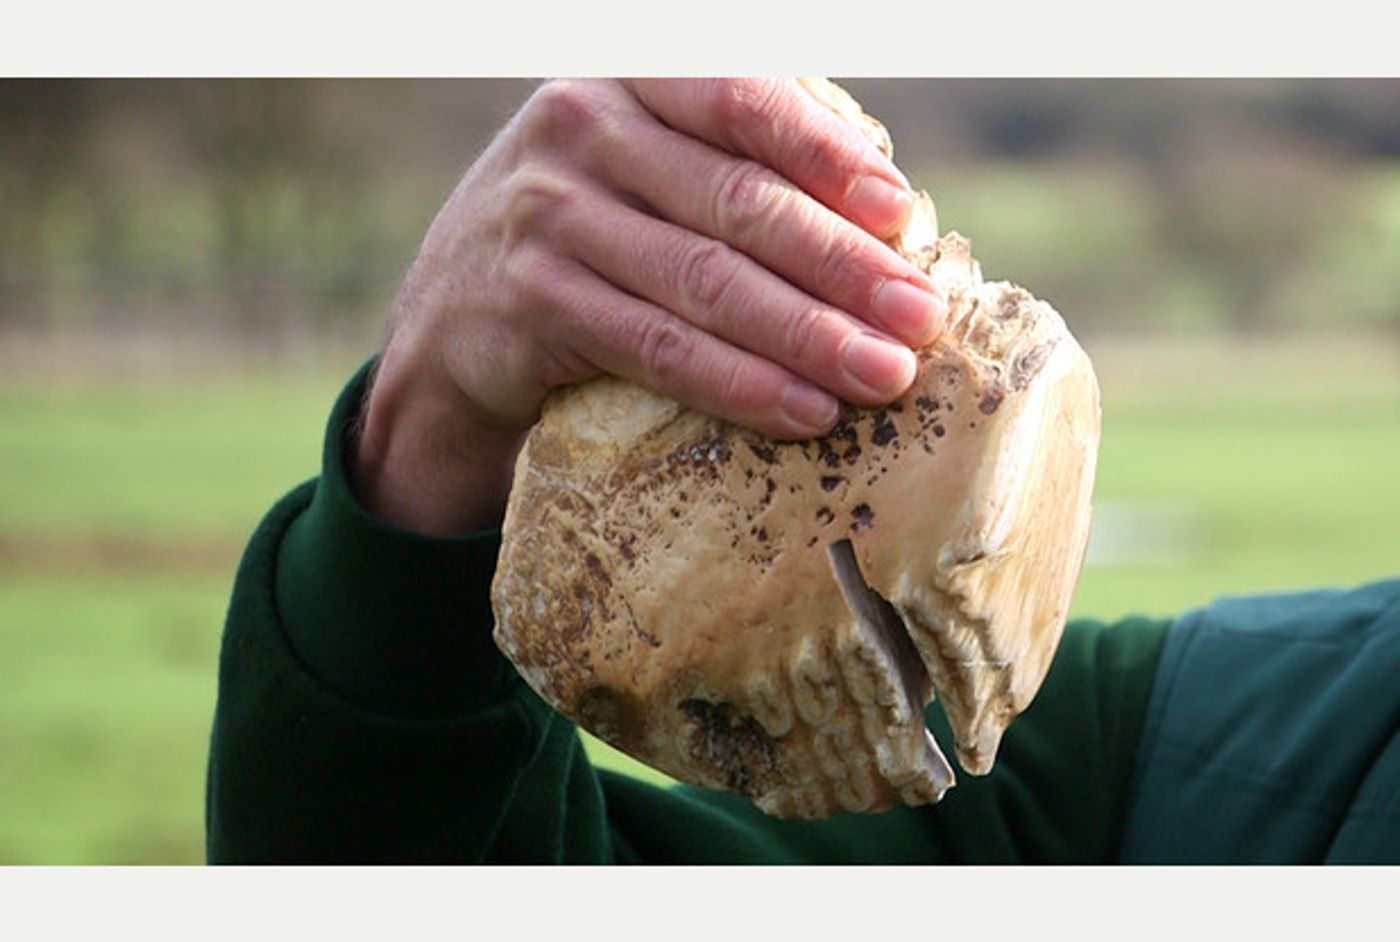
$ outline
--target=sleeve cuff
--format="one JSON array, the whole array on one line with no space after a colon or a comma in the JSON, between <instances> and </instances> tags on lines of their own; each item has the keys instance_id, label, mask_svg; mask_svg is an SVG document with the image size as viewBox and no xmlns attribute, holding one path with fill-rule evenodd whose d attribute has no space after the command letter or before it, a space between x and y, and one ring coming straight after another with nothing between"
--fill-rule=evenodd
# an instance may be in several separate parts
<instances>
[{"instance_id":1,"label":"sleeve cuff","mask_svg":"<svg viewBox=\"0 0 1400 942\"><path fill-rule=\"evenodd\" d=\"M490 587L501 538L498 529L457 537L431 537L403 530L373 516L360 505L350 489L346 467L349 433L355 423L374 363L372 359L359 370L336 401L327 427L321 475L309 506L290 524L278 553L275 590L279 613L289 642L314 675L363 707L394 716L435 717L458 715L501 700L517 675L493 642Z\"/></svg>"}]
</instances>

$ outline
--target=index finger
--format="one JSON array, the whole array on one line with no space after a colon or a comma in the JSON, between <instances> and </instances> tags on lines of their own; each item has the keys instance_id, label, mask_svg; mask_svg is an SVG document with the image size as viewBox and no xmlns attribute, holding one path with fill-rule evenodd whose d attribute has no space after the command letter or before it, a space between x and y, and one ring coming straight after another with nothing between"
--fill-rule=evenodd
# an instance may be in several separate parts
<instances>
[{"instance_id":1,"label":"index finger","mask_svg":"<svg viewBox=\"0 0 1400 942\"><path fill-rule=\"evenodd\" d=\"M915 200L907 181L895 166L857 127L839 116L791 78L740 78L736 79L669 79L627 80L622 84L653 114L672 128L766 165L838 213L877 236L889 238L905 224Z\"/></svg>"}]
</instances>

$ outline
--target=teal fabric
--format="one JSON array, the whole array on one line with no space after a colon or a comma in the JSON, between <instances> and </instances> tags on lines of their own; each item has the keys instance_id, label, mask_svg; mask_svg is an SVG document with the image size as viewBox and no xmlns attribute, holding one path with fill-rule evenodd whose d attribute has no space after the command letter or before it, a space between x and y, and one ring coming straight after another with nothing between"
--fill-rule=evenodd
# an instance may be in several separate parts
<instances>
[{"instance_id":1,"label":"teal fabric","mask_svg":"<svg viewBox=\"0 0 1400 942\"><path fill-rule=\"evenodd\" d=\"M1176 621L1163 651L1141 744L1122 853L1124 861L1164 863L1400 863L1400 580L1389 580L1351 590L1226 599Z\"/></svg>"}]
</instances>

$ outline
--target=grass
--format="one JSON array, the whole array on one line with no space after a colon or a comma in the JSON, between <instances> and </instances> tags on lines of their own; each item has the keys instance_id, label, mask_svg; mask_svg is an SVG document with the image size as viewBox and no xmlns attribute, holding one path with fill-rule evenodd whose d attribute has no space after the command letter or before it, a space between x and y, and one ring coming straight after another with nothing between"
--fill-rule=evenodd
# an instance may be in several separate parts
<instances>
[{"instance_id":1,"label":"grass","mask_svg":"<svg viewBox=\"0 0 1400 942\"><path fill-rule=\"evenodd\" d=\"M262 510L292 485L318 472L322 428L335 388L332 382L284 381L236 383L227 380L203 385L182 386L29 388L0 394L0 465L8 470L0 479L0 533L25 536L107 532L167 536L174 539L239 537L255 525Z\"/></svg>"},{"instance_id":2,"label":"grass","mask_svg":"<svg viewBox=\"0 0 1400 942\"><path fill-rule=\"evenodd\" d=\"M237 379L173 385L56 387L37 381L0 391L0 863L176 863L202 860L202 796L219 633L237 554L259 517L282 492L317 471L323 418L343 376ZM1373 344L1347 343L1225 348L1213 343L1161 344L1105 340L1092 348L1105 390L1105 430L1096 496L1105 509L1098 522L1109 547L1084 573L1074 611L1108 619L1136 611L1169 615L1222 594L1369 581L1400 571L1400 382L1391 351ZM598 743L587 742L597 762L653 774Z\"/></svg>"},{"instance_id":3,"label":"grass","mask_svg":"<svg viewBox=\"0 0 1400 942\"><path fill-rule=\"evenodd\" d=\"M199 860L202 850L202 751L208 736L220 614L228 593L225 582L164 577L124 578L10 575L0 578L0 649L7 675L0 689L0 857L5 863L182 862Z\"/></svg>"},{"instance_id":4,"label":"grass","mask_svg":"<svg viewBox=\"0 0 1400 942\"><path fill-rule=\"evenodd\" d=\"M1255 403L1234 403L1223 409L1201 406L1107 408L1098 492L1099 499L1175 510L1185 529L1176 560L1088 568L1074 608L1080 614L1120 614L1133 609L1167 615L1220 595L1369 580L1400 572L1400 504L1391 497L1400 471L1400 412L1394 400L1359 400L1288 409Z\"/></svg>"}]
</instances>

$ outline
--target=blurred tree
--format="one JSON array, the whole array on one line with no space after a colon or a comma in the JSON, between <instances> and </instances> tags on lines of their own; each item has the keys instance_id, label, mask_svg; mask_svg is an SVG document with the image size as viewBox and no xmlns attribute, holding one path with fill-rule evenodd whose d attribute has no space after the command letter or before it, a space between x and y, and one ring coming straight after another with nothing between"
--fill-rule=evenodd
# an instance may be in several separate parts
<instances>
[{"instance_id":1,"label":"blurred tree","mask_svg":"<svg viewBox=\"0 0 1400 942\"><path fill-rule=\"evenodd\" d=\"M381 323L383 309L432 215L458 176L534 85L524 80L396 81L82 81L0 81L0 324L155 322L284 336ZM1310 298L1328 298L1327 323L1377 324L1395 318L1393 272L1393 188L1383 182L1400 157L1400 81L855 79L846 83L896 134L901 164L977 242L992 275L1013 274L1058 301L1081 329L1218 324L1247 331L1322 320Z\"/></svg>"},{"instance_id":2,"label":"blurred tree","mask_svg":"<svg viewBox=\"0 0 1400 942\"><path fill-rule=\"evenodd\" d=\"M94 85L82 82L0 81L0 292L25 299L26 304L0 303L0 324L27 315L32 319L42 319L49 309L43 287L51 280L63 247L55 245L54 218L64 190L90 175L93 152L76 144L95 116L97 105Z\"/></svg>"},{"instance_id":3,"label":"blurred tree","mask_svg":"<svg viewBox=\"0 0 1400 942\"><path fill-rule=\"evenodd\" d=\"M1236 134L1221 134L1206 148L1197 147L1155 164L1154 178L1161 192L1158 203L1162 245L1188 268L1213 284L1225 302L1222 313L1227 327L1248 332L1267 326L1284 293L1290 288L1294 271L1315 257L1318 246L1355 221L1346 217L1346 167L1333 156L1296 147L1289 148L1270 138L1243 140Z\"/></svg>"}]
</instances>

